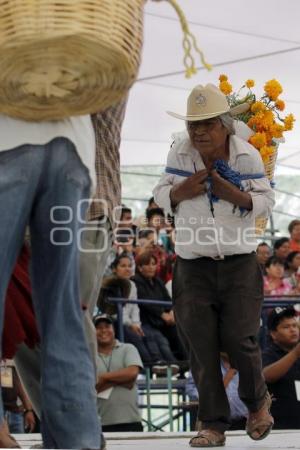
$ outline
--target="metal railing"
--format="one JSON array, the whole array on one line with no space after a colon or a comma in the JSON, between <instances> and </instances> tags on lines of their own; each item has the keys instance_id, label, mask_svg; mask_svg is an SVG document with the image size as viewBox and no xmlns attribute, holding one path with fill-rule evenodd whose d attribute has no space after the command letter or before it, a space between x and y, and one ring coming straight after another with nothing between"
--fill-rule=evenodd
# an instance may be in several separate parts
<instances>
[{"instance_id":1,"label":"metal railing","mask_svg":"<svg viewBox=\"0 0 300 450\"><path fill-rule=\"evenodd\" d=\"M120 297L112 298L114 297L109 297L107 302L111 303L116 304L117 310L117 323L118 337L121 342L124 342L123 312L123 305L129 301L132 304L144 305L143 304L149 305L164 306L168 307L172 306L172 302L168 301L157 300L149 299L144 299L130 300ZM270 308L292 306L300 303L300 297L292 296L265 296L264 301L262 307L262 334L261 341L264 345L266 341L267 329L267 312Z\"/></svg>"}]
</instances>

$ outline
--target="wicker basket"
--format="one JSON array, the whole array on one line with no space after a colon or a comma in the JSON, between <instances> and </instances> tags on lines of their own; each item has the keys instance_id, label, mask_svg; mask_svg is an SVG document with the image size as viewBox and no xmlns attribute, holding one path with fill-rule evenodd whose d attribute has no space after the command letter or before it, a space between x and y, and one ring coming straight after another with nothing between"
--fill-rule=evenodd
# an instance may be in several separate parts
<instances>
[{"instance_id":1,"label":"wicker basket","mask_svg":"<svg viewBox=\"0 0 300 450\"><path fill-rule=\"evenodd\" d=\"M27 120L35 121L60 119L68 116L91 113L103 110L121 99L135 80L139 66L142 43L142 26L144 0L0 0L0 111L11 116Z\"/></svg>"},{"instance_id":2,"label":"wicker basket","mask_svg":"<svg viewBox=\"0 0 300 450\"><path fill-rule=\"evenodd\" d=\"M277 144L274 152L267 163L265 163L265 172L267 177L270 181L270 183L273 179L275 170L275 166L277 158L278 150L278 144ZM268 218L262 218L258 217L255 222L256 234L259 235L265 234L264 233L268 222Z\"/></svg>"}]
</instances>

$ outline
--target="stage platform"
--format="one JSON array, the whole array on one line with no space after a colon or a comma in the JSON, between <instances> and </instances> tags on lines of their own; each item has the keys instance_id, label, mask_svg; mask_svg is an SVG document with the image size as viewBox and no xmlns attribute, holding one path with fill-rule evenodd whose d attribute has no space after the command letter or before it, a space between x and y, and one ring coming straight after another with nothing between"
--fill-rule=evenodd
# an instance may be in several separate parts
<instances>
[{"instance_id":1,"label":"stage platform","mask_svg":"<svg viewBox=\"0 0 300 450\"><path fill-rule=\"evenodd\" d=\"M107 445L107 450L182 450L190 448L188 444L189 440L195 433L165 433L161 432L149 433L106 433ZM272 432L264 441L253 441L242 431L231 432L227 433L226 448L230 449L247 450L262 450L277 449L281 450L294 449L300 450L300 430L280 430ZM23 434L21 435L15 435L15 437L23 448L30 448L32 445L41 443L41 436L37 434Z\"/></svg>"}]
</instances>

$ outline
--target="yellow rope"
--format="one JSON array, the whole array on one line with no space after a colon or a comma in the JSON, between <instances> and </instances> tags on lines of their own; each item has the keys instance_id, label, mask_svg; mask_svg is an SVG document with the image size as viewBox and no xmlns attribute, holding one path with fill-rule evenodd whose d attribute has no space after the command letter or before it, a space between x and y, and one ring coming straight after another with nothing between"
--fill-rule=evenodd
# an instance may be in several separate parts
<instances>
[{"instance_id":1,"label":"yellow rope","mask_svg":"<svg viewBox=\"0 0 300 450\"><path fill-rule=\"evenodd\" d=\"M181 25L184 35L183 41L184 57L184 65L186 69L186 77L189 78L193 75L197 73L197 69L195 64L195 60L192 54L192 47L200 55L201 61L203 65L207 70L211 70L212 66L206 62L204 54L198 46L197 41L193 33L190 32L189 26L183 11L179 5L178 6L177 0L166 0L173 6L177 13L179 17Z\"/></svg>"}]
</instances>

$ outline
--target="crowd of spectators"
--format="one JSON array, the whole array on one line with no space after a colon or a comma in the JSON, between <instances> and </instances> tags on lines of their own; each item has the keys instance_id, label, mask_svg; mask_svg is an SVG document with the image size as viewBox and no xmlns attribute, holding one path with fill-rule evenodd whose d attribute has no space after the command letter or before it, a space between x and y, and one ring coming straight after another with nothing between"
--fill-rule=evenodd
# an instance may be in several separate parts
<instances>
[{"instance_id":1,"label":"crowd of spectators","mask_svg":"<svg viewBox=\"0 0 300 450\"><path fill-rule=\"evenodd\" d=\"M121 213L120 223L115 233L114 244L110 254L97 306L97 314L108 314L112 322L101 320L96 324L99 340L106 333L98 331L98 327L108 329L113 341L116 337L114 351L125 352L127 344L127 351L133 358L135 367L134 374L146 367L150 367L153 373L166 376L168 364L172 369L172 374L178 373L187 378L187 395L191 402L197 402L197 393L191 373L188 373L188 357L178 337L172 305L172 273L175 260L174 241L174 225L171 218L165 216L164 211L150 198L145 214L134 221L131 209L124 206ZM300 296L300 220L293 220L288 228L291 237L282 237L274 241L272 245L262 241L257 248L257 259L264 275L264 292L266 296L274 296L279 300L282 295ZM275 323L269 321L269 337L264 353L265 376L271 391L279 395L283 392L280 386L288 380L290 392L286 399L280 400L273 409L276 424L278 413L278 405L281 400L288 410L289 395L295 405L296 388L292 386L296 376L299 380L299 346L294 350L299 338L299 329L296 306L292 313L293 325L289 324L290 328L297 326L297 332L294 331L293 344L287 345L280 340L281 336L273 326L280 326L280 320ZM220 367L232 411L232 429L238 429L246 422L247 410L238 397L238 373L231 367L226 354L222 354ZM128 300L123 307L123 318L125 345L124 349L118 342L117 315L116 305L108 302L108 297L120 297ZM285 372L276 375L276 383L272 386L273 380L269 366L287 355L293 349L293 356L290 366L285 366ZM153 300L153 304L137 304L131 302L138 299ZM140 427L136 411L133 416L133 427ZM290 427L299 428L299 423L291 418ZM132 348L136 348L143 364L139 362ZM107 429L125 429L116 424L110 423L113 427ZM154 303L159 300L168 303L163 305ZM278 428L282 427L282 421L278 420ZM108 404L103 398L100 403ZM283 312L283 322L287 318ZM103 355L99 357L103 361Z\"/></svg>"},{"instance_id":2,"label":"crowd of spectators","mask_svg":"<svg viewBox=\"0 0 300 450\"><path fill-rule=\"evenodd\" d=\"M272 249L266 242L259 243L257 250L257 257L264 274L264 291L265 295L281 296L284 295L300 295L300 220L292 220L288 227L290 237L282 237L274 241Z\"/></svg>"}]
</instances>

